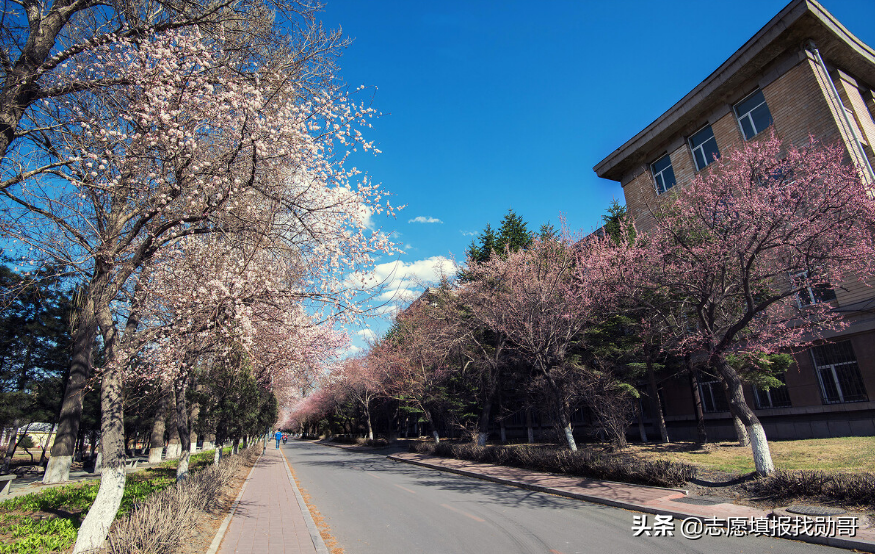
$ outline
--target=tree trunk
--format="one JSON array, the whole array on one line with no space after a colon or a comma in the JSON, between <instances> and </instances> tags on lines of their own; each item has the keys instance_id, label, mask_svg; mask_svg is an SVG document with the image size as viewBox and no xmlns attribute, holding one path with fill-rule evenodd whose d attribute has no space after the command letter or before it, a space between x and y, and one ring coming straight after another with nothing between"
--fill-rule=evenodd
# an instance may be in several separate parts
<instances>
[{"instance_id":1,"label":"tree trunk","mask_svg":"<svg viewBox=\"0 0 875 554\"><path fill-rule=\"evenodd\" d=\"M72 332L72 349L70 370L60 412L57 433L52 447L49 461L42 482L48 484L64 482L68 480L83 409L83 401L91 373L93 348L97 332L97 325L93 310L94 306L89 297L83 306L78 309L76 315L78 321Z\"/></svg>"},{"instance_id":2,"label":"tree trunk","mask_svg":"<svg viewBox=\"0 0 875 554\"><path fill-rule=\"evenodd\" d=\"M531 407L527 406L525 409L526 422L527 430L527 437L529 445L534 443L534 431L532 418Z\"/></svg>"},{"instance_id":3,"label":"tree trunk","mask_svg":"<svg viewBox=\"0 0 875 554\"><path fill-rule=\"evenodd\" d=\"M652 360L649 355L646 362L648 378L648 389L651 406L651 410L655 419L662 443L670 443L658 391L658 387L653 366Z\"/></svg>"},{"instance_id":4,"label":"tree trunk","mask_svg":"<svg viewBox=\"0 0 875 554\"><path fill-rule=\"evenodd\" d=\"M572 426L565 406L558 407L560 424L565 436L569 449L573 452L578 450L573 434Z\"/></svg>"},{"instance_id":5,"label":"tree trunk","mask_svg":"<svg viewBox=\"0 0 875 554\"><path fill-rule=\"evenodd\" d=\"M738 445L742 447L750 445L750 438L745 425L732 401L732 392L724 379L723 383L723 387L736 435Z\"/></svg>"},{"instance_id":6,"label":"tree trunk","mask_svg":"<svg viewBox=\"0 0 875 554\"><path fill-rule=\"evenodd\" d=\"M102 422L101 429L101 449L103 466L98 494L79 530L72 554L91 552L101 547L116 516L123 496L126 478L125 469L122 378L121 368L115 367L110 363L104 373L101 391ZM112 353L111 337L107 350Z\"/></svg>"},{"instance_id":7,"label":"tree trunk","mask_svg":"<svg viewBox=\"0 0 875 554\"><path fill-rule=\"evenodd\" d=\"M214 465L218 465L221 460L222 456L222 446L217 444L214 453Z\"/></svg>"},{"instance_id":8,"label":"tree trunk","mask_svg":"<svg viewBox=\"0 0 875 554\"><path fill-rule=\"evenodd\" d=\"M12 424L14 429L7 446L2 466L0 473L5 474L9 473L9 468L18 443L18 437L20 421L17 417Z\"/></svg>"},{"instance_id":9,"label":"tree trunk","mask_svg":"<svg viewBox=\"0 0 875 554\"><path fill-rule=\"evenodd\" d=\"M578 450L573 434L573 430L571 424L568 404L563 399L562 391L548 372L542 369L542 372L546 378L547 383L554 398L556 403L556 408L560 426L564 434L565 438L570 450L574 452Z\"/></svg>"},{"instance_id":10,"label":"tree trunk","mask_svg":"<svg viewBox=\"0 0 875 554\"><path fill-rule=\"evenodd\" d=\"M175 386L171 383L169 386L169 391L170 395L168 400L169 404L168 409L169 418L168 444L165 458L168 460L174 460L179 458L181 450L180 438L178 433L178 429Z\"/></svg>"},{"instance_id":11,"label":"tree trunk","mask_svg":"<svg viewBox=\"0 0 875 554\"><path fill-rule=\"evenodd\" d=\"M188 376L183 375L176 379L174 392L175 398L176 428L181 446L181 450L178 463L176 477L177 481L183 480L188 477L190 453L191 451L191 441L186 400Z\"/></svg>"},{"instance_id":12,"label":"tree trunk","mask_svg":"<svg viewBox=\"0 0 875 554\"><path fill-rule=\"evenodd\" d=\"M506 430L505 420L503 418L499 420L500 428L500 440L502 444L506 444L507 443L507 439Z\"/></svg>"},{"instance_id":13,"label":"tree trunk","mask_svg":"<svg viewBox=\"0 0 875 554\"><path fill-rule=\"evenodd\" d=\"M49 450L49 446L52 442L53 435L57 432L57 424L55 424L52 429L47 438L41 455L40 461L40 465L45 466L47 462L47 453Z\"/></svg>"},{"instance_id":14,"label":"tree trunk","mask_svg":"<svg viewBox=\"0 0 875 554\"><path fill-rule=\"evenodd\" d=\"M697 425L697 444L701 446L707 443L707 435L705 425L704 411L696 372L693 368L688 355L686 361L693 399L695 416Z\"/></svg>"},{"instance_id":15,"label":"tree trunk","mask_svg":"<svg viewBox=\"0 0 875 554\"><path fill-rule=\"evenodd\" d=\"M637 416L638 422L639 433L642 443L647 443L648 439L644 423L643 414L643 408L640 402L638 402Z\"/></svg>"},{"instance_id":16,"label":"tree trunk","mask_svg":"<svg viewBox=\"0 0 875 554\"><path fill-rule=\"evenodd\" d=\"M374 434L372 424L371 416L370 403L366 401L365 404L365 409L367 424L368 436L369 440L374 441Z\"/></svg>"},{"instance_id":17,"label":"tree trunk","mask_svg":"<svg viewBox=\"0 0 875 554\"><path fill-rule=\"evenodd\" d=\"M767 439L763 426L757 417L747 404L744 397L742 381L738 374L723 357L719 356L717 360L717 368L729 394L730 406L744 425L749 435L755 467L758 474L762 476L767 476L775 471L775 467L771 457Z\"/></svg>"},{"instance_id":18,"label":"tree trunk","mask_svg":"<svg viewBox=\"0 0 875 554\"><path fill-rule=\"evenodd\" d=\"M233 455L237 455L238 453L239 448L240 440L239 438L234 438L232 444L232 449L231 454Z\"/></svg>"},{"instance_id":19,"label":"tree trunk","mask_svg":"<svg viewBox=\"0 0 875 554\"><path fill-rule=\"evenodd\" d=\"M490 415L492 404L492 394L489 394L489 397L484 402L483 410L479 419L477 445L480 446L486 446L488 440Z\"/></svg>"},{"instance_id":20,"label":"tree trunk","mask_svg":"<svg viewBox=\"0 0 875 554\"><path fill-rule=\"evenodd\" d=\"M161 461L164 448L164 441L165 429L169 400L172 394L170 389L172 385L169 381L162 383L161 395L159 402L155 419L152 426L150 437L149 463L157 463Z\"/></svg>"}]
</instances>

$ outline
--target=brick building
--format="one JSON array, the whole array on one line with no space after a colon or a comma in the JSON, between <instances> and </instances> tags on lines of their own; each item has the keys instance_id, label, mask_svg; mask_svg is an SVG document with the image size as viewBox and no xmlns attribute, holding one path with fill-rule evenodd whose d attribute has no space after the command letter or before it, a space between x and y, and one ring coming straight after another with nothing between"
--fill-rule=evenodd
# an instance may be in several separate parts
<instances>
[{"instance_id":1,"label":"brick building","mask_svg":"<svg viewBox=\"0 0 875 554\"><path fill-rule=\"evenodd\" d=\"M732 150L771 127L782 138L803 145L811 134L826 143L841 141L850 159L860 167L864 179L875 183L875 91L875 50L858 40L821 6L812 0L794 0L707 78L662 115L594 167L598 176L622 183L627 208L640 230L646 232L654 223L648 207L660 202L667 189L686 185L720 153ZM799 302L831 301L852 323L844 332L796 356L796 363L785 375L786 387L764 391L747 387L746 396L772 439L805 438L875 434L875 287L844 285L832 291L813 291ZM687 376L663 381L661 394L670 436L677 439L694 438L694 406ZM712 379L699 382L710 439L731 439L734 433L722 387Z\"/></svg>"}]
</instances>

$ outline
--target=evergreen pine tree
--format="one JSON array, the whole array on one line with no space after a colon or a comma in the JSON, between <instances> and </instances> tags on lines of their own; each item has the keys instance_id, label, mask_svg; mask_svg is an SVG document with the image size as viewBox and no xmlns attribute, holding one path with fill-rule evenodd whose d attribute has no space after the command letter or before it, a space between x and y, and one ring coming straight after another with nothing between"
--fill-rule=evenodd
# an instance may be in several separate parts
<instances>
[{"instance_id":1,"label":"evergreen pine tree","mask_svg":"<svg viewBox=\"0 0 875 554\"><path fill-rule=\"evenodd\" d=\"M526 222L510 208L502 221L496 242L496 251L503 254L507 247L513 252L520 250L527 250L531 245L533 241L532 234L528 231Z\"/></svg>"}]
</instances>

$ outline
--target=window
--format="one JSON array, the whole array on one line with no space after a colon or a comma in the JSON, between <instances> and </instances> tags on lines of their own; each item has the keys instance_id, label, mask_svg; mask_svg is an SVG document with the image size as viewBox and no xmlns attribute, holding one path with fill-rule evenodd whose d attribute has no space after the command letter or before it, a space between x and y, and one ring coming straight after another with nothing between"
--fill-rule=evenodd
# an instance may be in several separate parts
<instances>
[{"instance_id":1,"label":"window","mask_svg":"<svg viewBox=\"0 0 875 554\"><path fill-rule=\"evenodd\" d=\"M785 407L790 407L791 403L783 374L775 377L785 384L779 387L773 387L767 390L754 387L754 392L758 409L767 409Z\"/></svg>"},{"instance_id":2,"label":"window","mask_svg":"<svg viewBox=\"0 0 875 554\"><path fill-rule=\"evenodd\" d=\"M689 142L690 146L695 162L697 170L700 171L720 156L719 150L711 126L708 125L690 137Z\"/></svg>"},{"instance_id":3,"label":"window","mask_svg":"<svg viewBox=\"0 0 875 554\"><path fill-rule=\"evenodd\" d=\"M828 283L820 283L813 286L808 286L796 294L797 302L800 308L803 307L829 301L836 300L836 293ZM791 286L795 288L800 286L803 282L808 280L808 271L802 271L791 276Z\"/></svg>"},{"instance_id":4,"label":"window","mask_svg":"<svg viewBox=\"0 0 875 554\"><path fill-rule=\"evenodd\" d=\"M737 104L734 108L739 124L747 141L767 128L773 122L772 117L761 90L758 90L753 93Z\"/></svg>"},{"instance_id":5,"label":"window","mask_svg":"<svg viewBox=\"0 0 875 554\"><path fill-rule=\"evenodd\" d=\"M701 398L704 412L708 413L723 412L729 411L727 399L722 385L718 378L703 374L699 374L699 385Z\"/></svg>"},{"instance_id":6,"label":"window","mask_svg":"<svg viewBox=\"0 0 875 554\"><path fill-rule=\"evenodd\" d=\"M829 404L868 401L854 352L850 340L810 348L824 403Z\"/></svg>"},{"instance_id":7,"label":"window","mask_svg":"<svg viewBox=\"0 0 875 554\"><path fill-rule=\"evenodd\" d=\"M665 155L651 165L653 175L657 192L657 194L661 194L676 185L675 177L669 155Z\"/></svg>"}]
</instances>

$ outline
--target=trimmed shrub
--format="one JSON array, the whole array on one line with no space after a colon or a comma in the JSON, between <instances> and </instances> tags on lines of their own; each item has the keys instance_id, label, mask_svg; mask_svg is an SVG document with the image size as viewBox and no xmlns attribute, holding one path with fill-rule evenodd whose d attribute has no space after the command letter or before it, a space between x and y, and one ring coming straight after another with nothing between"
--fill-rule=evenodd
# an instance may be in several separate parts
<instances>
[{"instance_id":1,"label":"trimmed shrub","mask_svg":"<svg viewBox=\"0 0 875 554\"><path fill-rule=\"evenodd\" d=\"M572 451L555 447L505 446L478 446L473 443L455 443L443 442L438 444L418 442L410 445L409 450L415 453L440 456L546 472L550 472L623 482L669 487L680 486L695 477L696 469L688 464L665 460L652 461L632 460L596 454L589 450Z\"/></svg>"},{"instance_id":2,"label":"trimmed shrub","mask_svg":"<svg viewBox=\"0 0 875 554\"><path fill-rule=\"evenodd\" d=\"M869 472L849 473L805 470L795 471L777 470L771 476L758 478L746 485L749 491L755 494L780 499L800 497L821 498L840 501L850 504L875 506L875 473Z\"/></svg>"}]
</instances>

